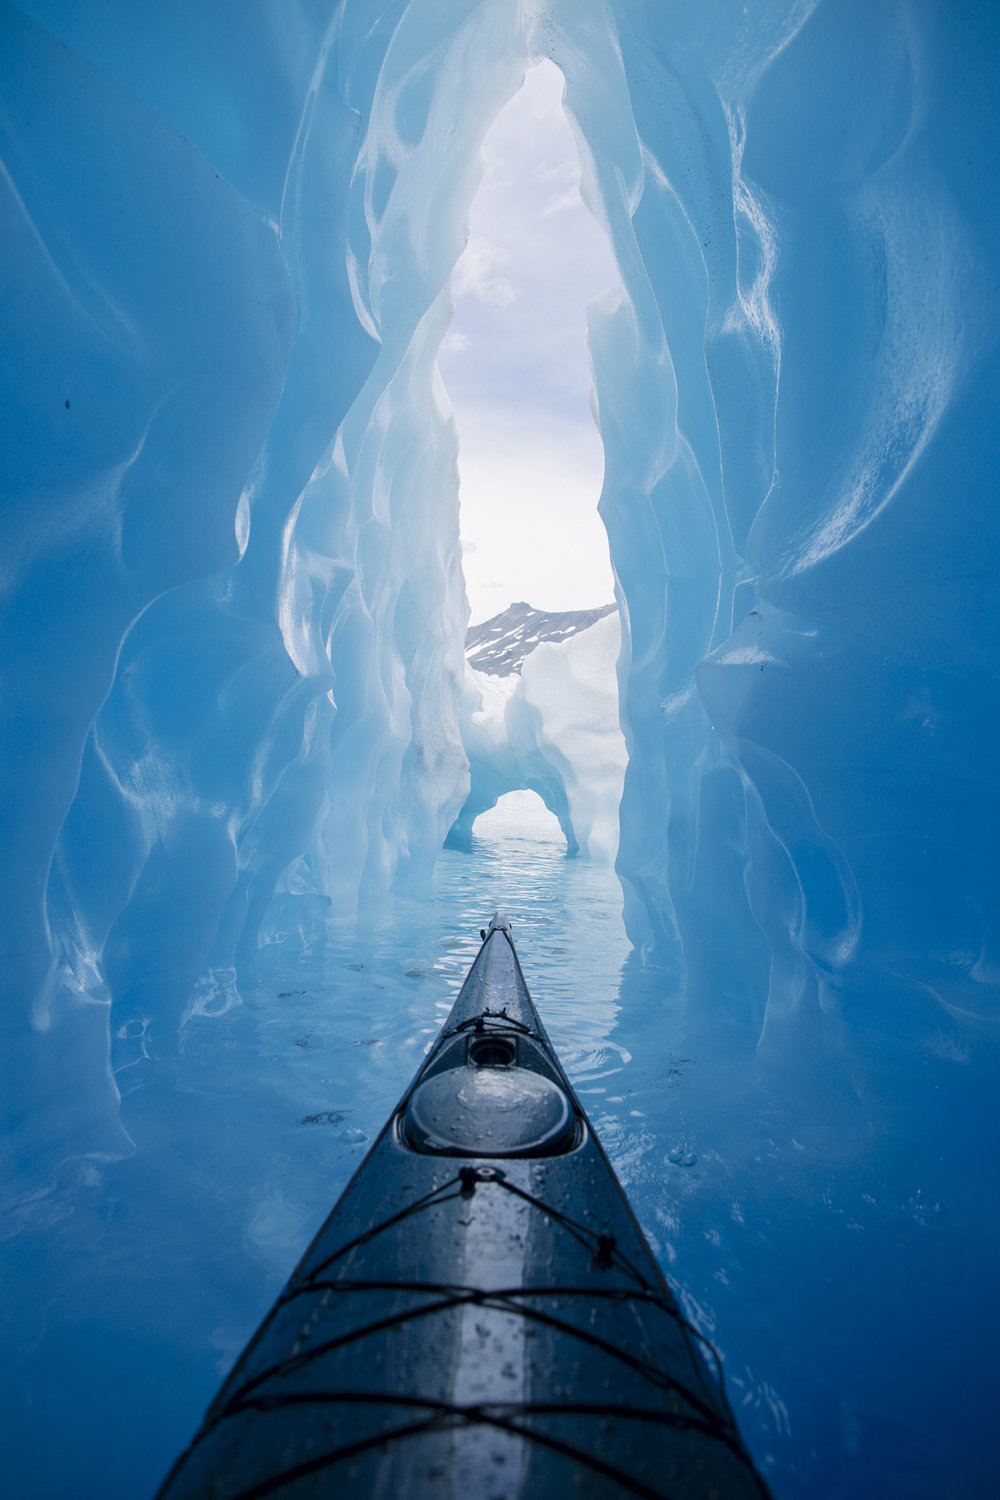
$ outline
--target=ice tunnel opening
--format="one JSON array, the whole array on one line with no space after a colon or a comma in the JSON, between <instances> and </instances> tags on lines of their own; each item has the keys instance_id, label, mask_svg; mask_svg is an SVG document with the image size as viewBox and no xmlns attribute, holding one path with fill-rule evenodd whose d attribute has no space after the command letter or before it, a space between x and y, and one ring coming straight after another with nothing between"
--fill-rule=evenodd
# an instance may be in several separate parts
<instances>
[{"instance_id":1,"label":"ice tunnel opening","mask_svg":"<svg viewBox=\"0 0 1000 1500\"><path fill-rule=\"evenodd\" d=\"M451 424L432 378L485 127L546 47L565 66L626 290L590 320L608 472L604 508L628 625L627 712L633 751L621 823L622 926L609 873L565 858L552 825L523 853L512 920L552 1031L694 1325L716 1337L745 1430L777 1496L988 1494L995 1475L989 1380L998 1218L984 1179L996 1115L996 709L998 527L988 525L998 466L997 24L987 6L806 3L346 4L206 6L31 3L3 7L5 255L5 595L4 1192L6 1476L32 1495L69 1493L93 1469L108 1500L151 1492L210 1400L221 1373L393 1109L474 945L502 860L433 859L465 793L463 600ZM558 363L511 271L485 256L469 308L511 336L518 366L457 322L441 358L461 426L465 521L485 571L507 546L566 582L583 512L540 543L528 533L597 435L522 380ZM546 643L473 711L486 809L506 790L507 752L560 754L568 735L537 707L568 651ZM578 435L524 483L511 466L517 435ZM473 539L476 412L495 500ZM490 386L525 397L520 427L504 428ZM557 610L529 584L474 607L476 619L518 597ZM487 352L468 404L454 373ZM576 899L595 877L603 921ZM387 896L400 868L420 899Z\"/></svg>"},{"instance_id":2,"label":"ice tunnel opening","mask_svg":"<svg viewBox=\"0 0 1000 1500\"><path fill-rule=\"evenodd\" d=\"M471 207L468 241L452 275L454 317L439 352L439 368L453 406L459 434L460 518L464 569L473 625L523 599L546 611L578 610L608 604L614 596L608 537L597 510L604 469L604 450L591 410L591 376L586 347L586 304L620 281L605 231L582 201L580 155L562 102L564 74L548 60L531 67L519 92L502 109L485 136L482 151L483 176Z\"/></svg>"},{"instance_id":3,"label":"ice tunnel opening","mask_svg":"<svg viewBox=\"0 0 1000 1500\"><path fill-rule=\"evenodd\" d=\"M593 640L581 638L615 607L608 537L597 507L604 479L604 448L592 411L592 383L586 337L588 303L620 282L607 235L581 197L582 160L563 102L565 76L550 60L531 66L520 89L498 114L482 143L482 179L471 206L468 241L452 275L454 317L439 351L439 368L453 407L459 436L460 526L464 573L472 623L467 637L468 689L478 705L463 718L463 738L471 765L472 789L448 842L469 849L474 820L494 801L496 788L552 786L548 804L559 819L568 851L615 856L620 779L606 761L623 761L617 687L618 621L604 623ZM581 678L588 682L585 704L580 693ZM604 718L596 725L594 703Z\"/></svg>"},{"instance_id":4,"label":"ice tunnel opening","mask_svg":"<svg viewBox=\"0 0 1000 1500\"><path fill-rule=\"evenodd\" d=\"M535 846L547 853L567 851L567 838L555 813L548 807L540 794L532 789L522 789L506 793L499 797L493 807L480 814L473 823L473 838L479 846L488 845L494 848L518 842Z\"/></svg>"}]
</instances>

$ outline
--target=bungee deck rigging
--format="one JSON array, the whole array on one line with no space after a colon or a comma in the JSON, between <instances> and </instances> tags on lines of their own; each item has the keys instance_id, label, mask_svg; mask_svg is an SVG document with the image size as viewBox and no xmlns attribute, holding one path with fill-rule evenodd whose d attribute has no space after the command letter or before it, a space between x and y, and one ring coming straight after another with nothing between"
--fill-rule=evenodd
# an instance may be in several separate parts
<instances>
[{"instance_id":1,"label":"bungee deck rigging","mask_svg":"<svg viewBox=\"0 0 1000 1500\"><path fill-rule=\"evenodd\" d=\"M445 1496L492 1500L571 1495L767 1500L769 1492L748 1457L727 1402L716 1352L685 1319L665 1282L598 1141L556 1058L529 995L505 918L495 916L447 1022L409 1089L207 1412L203 1424L161 1488L159 1500L314 1499L339 1493L430 1500Z\"/></svg>"}]
</instances>

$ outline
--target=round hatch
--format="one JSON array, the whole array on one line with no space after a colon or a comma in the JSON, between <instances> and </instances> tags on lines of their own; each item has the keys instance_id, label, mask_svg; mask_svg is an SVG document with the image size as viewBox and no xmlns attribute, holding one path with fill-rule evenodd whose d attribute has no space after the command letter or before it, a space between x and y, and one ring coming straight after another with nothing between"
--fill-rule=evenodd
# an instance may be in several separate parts
<instances>
[{"instance_id":1,"label":"round hatch","mask_svg":"<svg viewBox=\"0 0 1000 1500\"><path fill-rule=\"evenodd\" d=\"M553 1155L568 1149L573 1140L574 1122L568 1098L558 1085L542 1075L521 1067L462 1065L434 1075L418 1086L409 1100L405 1114L405 1131L410 1145L419 1151L434 1154L504 1157Z\"/></svg>"}]
</instances>

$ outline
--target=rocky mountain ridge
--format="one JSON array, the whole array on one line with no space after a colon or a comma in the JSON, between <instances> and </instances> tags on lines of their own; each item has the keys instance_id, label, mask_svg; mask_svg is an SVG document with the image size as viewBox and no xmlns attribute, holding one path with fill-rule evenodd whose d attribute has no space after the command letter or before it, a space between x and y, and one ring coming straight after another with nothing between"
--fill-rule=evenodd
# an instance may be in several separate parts
<instances>
[{"instance_id":1,"label":"rocky mountain ridge","mask_svg":"<svg viewBox=\"0 0 1000 1500\"><path fill-rule=\"evenodd\" d=\"M506 610L486 621L469 628L466 637L466 657L472 667L481 672L502 677L520 673L521 663L542 642L559 642L589 628L618 608L614 603L588 610L553 612L536 609L523 600L511 604Z\"/></svg>"}]
</instances>

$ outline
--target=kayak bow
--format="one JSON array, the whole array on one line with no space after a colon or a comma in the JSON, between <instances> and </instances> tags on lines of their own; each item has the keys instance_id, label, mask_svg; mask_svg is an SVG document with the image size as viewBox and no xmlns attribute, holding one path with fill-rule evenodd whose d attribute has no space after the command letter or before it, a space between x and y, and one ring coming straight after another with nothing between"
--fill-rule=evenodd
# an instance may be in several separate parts
<instances>
[{"instance_id":1,"label":"kayak bow","mask_svg":"<svg viewBox=\"0 0 1000 1500\"><path fill-rule=\"evenodd\" d=\"M314 1499L340 1492L414 1500L496 1500L571 1495L767 1500L768 1492L743 1446L726 1400L716 1354L683 1317L644 1239L616 1177L550 1045L525 983L505 917L496 915L440 1035L391 1118L212 1404L198 1433L167 1479L158 1500Z\"/></svg>"}]
</instances>

